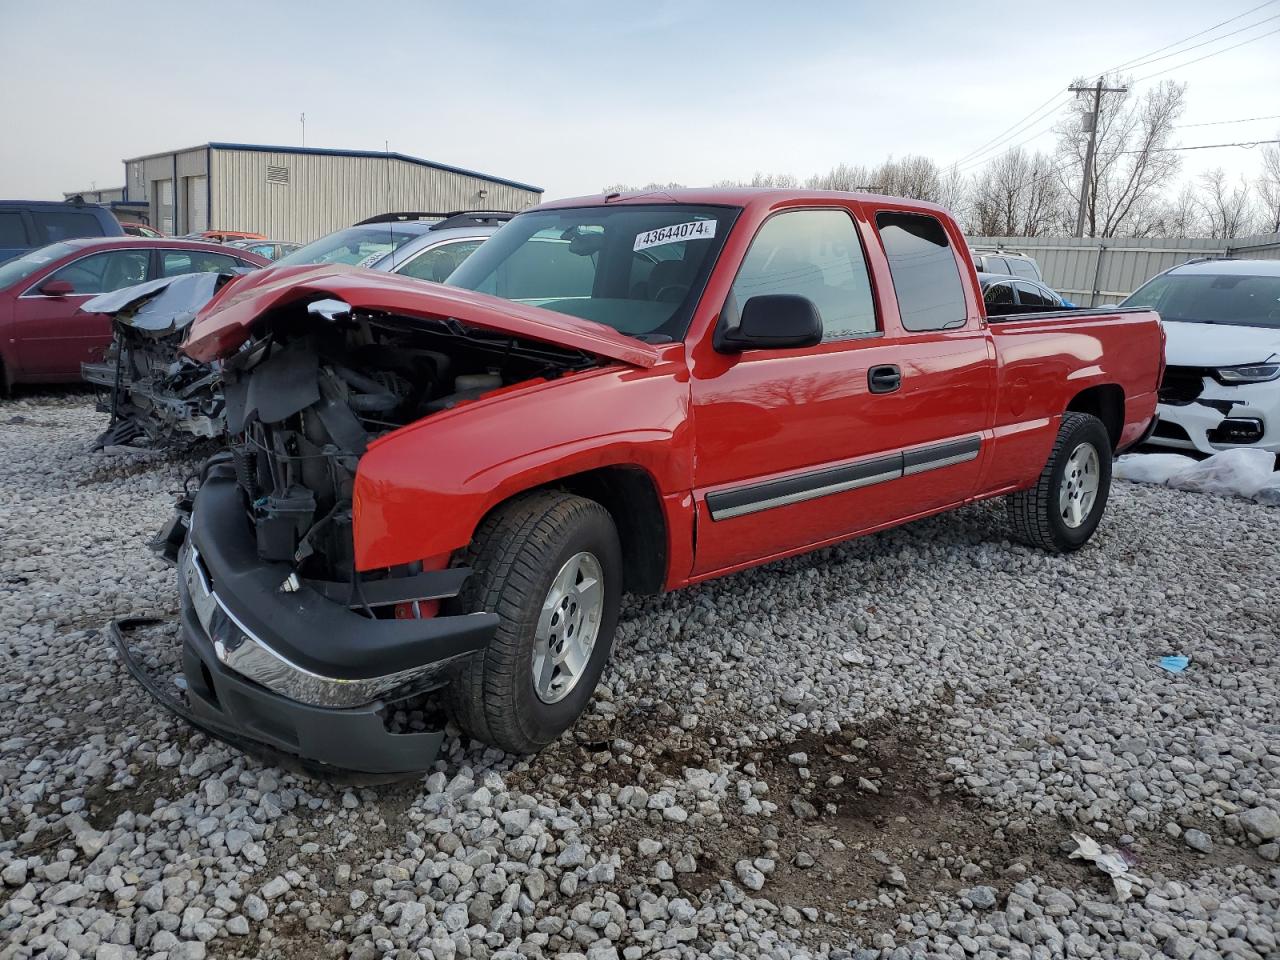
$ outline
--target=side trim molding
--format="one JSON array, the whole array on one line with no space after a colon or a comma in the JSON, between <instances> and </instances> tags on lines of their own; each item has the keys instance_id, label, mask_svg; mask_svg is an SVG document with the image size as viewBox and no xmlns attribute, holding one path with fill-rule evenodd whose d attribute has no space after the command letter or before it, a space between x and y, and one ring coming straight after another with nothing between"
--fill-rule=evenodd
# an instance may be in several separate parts
<instances>
[{"instance_id":1,"label":"side trim molding","mask_svg":"<svg viewBox=\"0 0 1280 960\"><path fill-rule=\"evenodd\" d=\"M712 520L719 521L831 495L973 460L981 452L980 436L971 436L908 451L902 451L843 466L809 471L765 482L706 494L706 501Z\"/></svg>"}]
</instances>

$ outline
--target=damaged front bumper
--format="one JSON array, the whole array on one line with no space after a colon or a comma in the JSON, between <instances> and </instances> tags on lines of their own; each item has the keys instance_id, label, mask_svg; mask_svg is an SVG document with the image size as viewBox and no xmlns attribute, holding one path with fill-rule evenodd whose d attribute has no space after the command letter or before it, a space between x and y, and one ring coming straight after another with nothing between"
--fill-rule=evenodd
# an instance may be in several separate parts
<instances>
[{"instance_id":1,"label":"damaged front bumper","mask_svg":"<svg viewBox=\"0 0 1280 960\"><path fill-rule=\"evenodd\" d=\"M1170 368L1175 373L1167 375L1158 409L1161 423L1149 442L1162 447L1194 451L1208 455L1238 447L1256 448L1280 455L1280 381L1236 384L1219 383L1209 372L1193 368Z\"/></svg>"},{"instance_id":2,"label":"damaged front bumper","mask_svg":"<svg viewBox=\"0 0 1280 960\"><path fill-rule=\"evenodd\" d=\"M444 732L394 733L386 723L389 705L441 685L450 666L484 647L497 629L497 616L489 613L402 620L367 617L342 600L346 584L298 580L287 564L262 562L235 478L213 473L196 496L178 557L184 671L190 708L200 722L330 766L370 773L410 772L431 765ZM449 569L396 580L375 580L363 585L357 606L364 610L409 599L455 596L468 572Z\"/></svg>"}]
</instances>

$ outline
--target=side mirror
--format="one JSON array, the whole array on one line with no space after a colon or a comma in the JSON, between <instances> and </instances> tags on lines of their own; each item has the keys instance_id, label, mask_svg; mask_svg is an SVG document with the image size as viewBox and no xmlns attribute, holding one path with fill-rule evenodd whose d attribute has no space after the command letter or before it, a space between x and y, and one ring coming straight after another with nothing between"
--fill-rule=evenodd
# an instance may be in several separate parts
<instances>
[{"instance_id":1,"label":"side mirror","mask_svg":"<svg viewBox=\"0 0 1280 960\"><path fill-rule=\"evenodd\" d=\"M38 292L43 295L53 297L63 297L76 293L75 288L71 281L52 279L45 282L38 288Z\"/></svg>"},{"instance_id":2,"label":"side mirror","mask_svg":"<svg viewBox=\"0 0 1280 960\"><path fill-rule=\"evenodd\" d=\"M750 298L743 306L737 328L718 330L715 346L718 351L728 353L751 349L777 349L809 347L819 344L822 339L822 320L816 304L807 297L790 294L762 294Z\"/></svg>"}]
</instances>

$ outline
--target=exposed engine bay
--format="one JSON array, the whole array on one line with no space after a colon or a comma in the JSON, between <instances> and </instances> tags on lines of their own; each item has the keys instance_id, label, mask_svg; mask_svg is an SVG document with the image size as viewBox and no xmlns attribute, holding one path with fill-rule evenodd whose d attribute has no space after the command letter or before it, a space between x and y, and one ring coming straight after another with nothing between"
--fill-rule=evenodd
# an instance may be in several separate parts
<instances>
[{"instance_id":1,"label":"exposed engine bay","mask_svg":"<svg viewBox=\"0 0 1280 960\"><path fill-rule=\"evenodd\" d=\"M352 533L352 493L357 465L369 442L377 436L517 383L553 378L597 364L595 356L465 325L453 320L428 320L357 311L336 300L318 300L308 305L293 304L266 317L254 336L223 364L225 415L237 481L245 493L262 561L289 562L301 578L351 584L359 604L360 580L355 576Z\"/></svg>"},{"instance_id":2,"label":"exposed engine bay","mask_svg":"<svg viewBox=\"0 0 1280 960\"><path fill-rule=\"evenodd\" d=\"M156 449L185 439L218 437L225 432L224 402L221 389L220 364L204 364L182 355L179 348L196 314L236 273L196 273L158 280L95 297L83 305L85 312L106 314L112 317L113 340L102 362L81 364L82 379L105 390L97 409L112 416L108 428L95 440L94 449L143 444Z\"/></svg>"}]
</instances>

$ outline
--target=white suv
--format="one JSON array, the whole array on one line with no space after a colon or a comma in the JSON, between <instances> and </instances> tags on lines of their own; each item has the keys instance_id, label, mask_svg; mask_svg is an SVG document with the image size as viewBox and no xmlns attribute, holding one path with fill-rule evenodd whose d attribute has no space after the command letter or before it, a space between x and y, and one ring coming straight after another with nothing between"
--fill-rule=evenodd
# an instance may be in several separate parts
<instances>
[{"instance_id":1,"label":"white suv","mask_svg":"<svg viewBox=\"0 0 1280 960\"><path fill-rule=\"evenodd\" d=\"M1161 316L1167 337L1166 354L1167 368L1160 388L1159 423L1149 443L1210 454L1234 447L1254 447L1280 455L1280 260L1211 260L1185 263L1155 277L1126 299L1121 306L1155 308Z\"/></svg>"}]
</instances>

